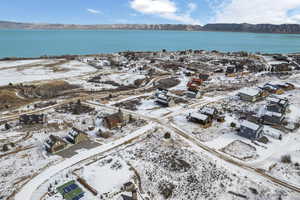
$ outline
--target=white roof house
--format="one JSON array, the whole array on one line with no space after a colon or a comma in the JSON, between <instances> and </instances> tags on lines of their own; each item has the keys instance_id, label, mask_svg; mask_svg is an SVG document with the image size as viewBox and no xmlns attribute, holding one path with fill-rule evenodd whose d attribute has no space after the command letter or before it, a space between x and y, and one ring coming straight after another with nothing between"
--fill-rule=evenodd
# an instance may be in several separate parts
<instances>
[{"instance_id":1,"label":"white roof house","mask_svg":"<svg viewBox=\"0 0 300 200\"><path fill-rule=\"evenodd\" d=\"M204 121L208 119L208 116L197 112L193 112L195 113L191 113L190 117L191 115L191 117L199 120Z\"/></svg>"}]
</instances>

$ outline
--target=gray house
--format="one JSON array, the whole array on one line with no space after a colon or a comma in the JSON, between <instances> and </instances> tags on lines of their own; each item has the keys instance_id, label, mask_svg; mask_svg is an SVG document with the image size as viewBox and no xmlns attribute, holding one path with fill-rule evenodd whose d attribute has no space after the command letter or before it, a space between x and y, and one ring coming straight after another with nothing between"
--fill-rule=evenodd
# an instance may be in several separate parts
<instances>
[{"instance_id":1,"label":"gray house","mask_svg":"<svg viewBox=\"0 0 300 200\"><path fill-rule=\"evenodd\" d=\"M276 97L270 97L266 99L270 102L269 103L266 108L267 108L267 111L279 113L286 113L287 110L289 106L289 102L288 99L284 99Z\"/></svg>"},{"instance_id":2,"label":"gray house","mask_svg":"<svg viewBox=\"0 0 300 200\"><path fill-rule=\"evenodd\" d=\"M274 125L278 125L282 124L285 118L285 114L284 113L280 113L267 111L267 113L266 111L262 117L262 120L264 124Z\"/></svg>"},{"instance_id":3,"label":"gray house","mask_svg":"<svg viewBox=\"0 0 300 200\"><path fill-rule=\"evenodd\" d=\"M263 132L263 126L246 120L245 120L241 123L240 127L240 131L239 129L238 135L242 136L243 137L247 138L251 140L255 140L260 138Z\"/></svg>"}]
</instances>

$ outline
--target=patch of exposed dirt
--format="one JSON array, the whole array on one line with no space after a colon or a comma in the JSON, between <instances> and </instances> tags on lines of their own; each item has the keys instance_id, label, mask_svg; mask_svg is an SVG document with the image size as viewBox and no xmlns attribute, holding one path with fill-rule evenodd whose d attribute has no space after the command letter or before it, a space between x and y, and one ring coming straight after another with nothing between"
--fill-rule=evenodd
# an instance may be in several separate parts
<instances>
[{"instance_id":1,"label":"patch of exposed dirt","mask_svg":"<svg viewBox=\"0 0 300 200\"><path fill-rule=\"evenodd\" d=\"M55 81L51 81L40 85L32 89L32 93L42 98L52 98L57 96L61 94L62 92L78 88L80 87L76 85L72 85L65 81L61 80L57 80Z\"/></svg>"},{"instance_id":2,"label":"patch of exposed dirt","mask_svg":"<svg viewBox=\"0 0 300 200\"><path fill-rule=\"evenodd\" d=\"M176 78L168 78L166 79L162 79L157 82L156 87L166 89L174 87L180 83L180 80Z\"/></svg>"},{"instance_id":3,"label":"patch of exposed dirt","mask_svg":"<svg viewBox=\"0 0 300 200\"><path fill-rule=\"evenodd\" d=\"M27 104L31 102L30 100L23 99L17 96L16 94L16 90L9 90L3 89L1 90L0 91L0 110L12 109L13 108Z\"/></svg>"}]
</instances>

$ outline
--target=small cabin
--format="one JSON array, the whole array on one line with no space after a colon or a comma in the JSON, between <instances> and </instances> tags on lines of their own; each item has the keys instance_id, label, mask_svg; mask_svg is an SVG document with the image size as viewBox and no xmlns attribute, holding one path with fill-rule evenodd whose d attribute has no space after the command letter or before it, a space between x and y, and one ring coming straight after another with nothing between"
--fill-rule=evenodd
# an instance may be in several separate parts
<instances>
[{"instance_id":1,"label":"small cabin","mask_svg":"<svg viewBox=\"0 0 300 200\"><path fill-rule=\"evenodd\" d=\"M244 120L241 124L239 129L238 134L239 135L243 137L247 138L251 140L255 140L260 138L263 132L263 126L246 120Z\"/></svg>"},{"instance_id":2,"label":"small cabin","mask_svg":"<svg viewBox=\"0 0 300 200\"><path fill-rule=\"evenodd\" d=\"M84 132L78 129L73 127L71 131L68 134L66 138L68 141L74 144L76 144L80 143L89 139L88 134L87 134Z\"/></svg>"},{"instance_id":3,"label":"small cabin","mask_svg":"<svg viewBox=\"0 0 300 200\"><path fill-rule=\"evenodd\" d=\"M192 122L197 123L203 126L203 128L207 128L211 126L212 124L212 119L208 116L207 115L196 112L192 113L190 113L187 117L188 121Z\"/></svg>"},{"instance_id":4,"label":"small cabin","mask_svg":"<svg viewBox=\"0 0 300 200\"><path fill-rule=\"evenodd\" d=\"M67 147L67 142L65 141L61 138L57 136L51 135L50 135L49 139L46 141L45 146L46 150L50 153L55 153L64 149Z\"/></svg>"}]
</instances>

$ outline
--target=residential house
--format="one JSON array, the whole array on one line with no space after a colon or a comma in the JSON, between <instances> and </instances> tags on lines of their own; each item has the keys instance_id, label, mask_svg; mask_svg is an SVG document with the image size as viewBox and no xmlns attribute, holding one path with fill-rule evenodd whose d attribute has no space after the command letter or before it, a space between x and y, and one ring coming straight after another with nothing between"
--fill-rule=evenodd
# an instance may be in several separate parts
<instances>
[{"instance_id":1,"label":"residential house","mask_svg":"<svg viewBox=\"0 0 300 200\"><path fill-rule=\"evenodd\" d=\"M198 111L202 114L204 114L208 116L212 119L216 119L218 115L218 111L216 108L212 107L209 107L205 106L203 107Z\"/></svg>"},{"instance_id":2,"label":"residential house","mask_svg":"<svg viewBox=\"0 0 300 200\"><path fill-rule=\"evenodd\" d=\"M192 113L190 113L187 117L188 121L201 124L204 127L202 128L207 128L211 126L212 124L212 119L208 116L207 115L196 112Z\"/></svg>"},{"instance_id":3,"label":"residential house","mask_svg":"<svg viewBox=\"0 0 300 200\"><path fill-rule=\"evenodd\" d=\"M263 132L263 126L246 120L244 120L241 124L239 129L238 134L239 135L243 137L247 138L251 140L255 140L260 138Z\"/></svg>"},{"instance_id":4,"label":"residential house","mask_svg":"<svg viewBox=\"0 0 300 200\"><path fill-rule=\"evenodd\" d=\"M273 84L268 83L266 84L261 88L264 90L272 94L277 94L279 95L284 93L284 90L283 90L279 87L278 86Z\"/></svg>"},{"instance_id":5,"label":"residential house","mask_svg":"<svg viewBox=\"0 0 300 200\"><path fill-rule=\"evenodd\" d=\"M71 130L66 138L69 141L74 144L76 144L80 143L89 139L88 134L78 129L73 127L72 130Z\"/></svg>"},{"instance_id":6,"label":"residential house","mask_svg":"<svg viewBox=\"0 0 300 200\"><path fill-rule=\"evenodd\" d=\"M138 195L136 190L134 190L133 192L132 190L132 195L130 196L122 194L120 200L138 200Z\"/></svg>"},{"instance_id":7,"label":"residential house","mask_svg":"<svg viewBox=\"0 0 300 200\"><path fill-rule=\"evenodd\" d=\"M112 129L117 128L123 126L126 122L125 116L121 110L118 111L118 112L107 116L103 118L103 126L109 129Z\"/></svg>"},{"instance_id":8,"label":"residential house","mask_svg":"<svg viewBox=\"0 0 300 200\"><path fill-rule=\"evenodd\" d=\"M267 94L258 88L245 88L241 90L238 94L239 98L244 101L255 102L265 97L266 95L267 97Z\"/></svg>"},{"instance_id":9,"label":"residential house","mask_svg":"<svg viewBox=\"0 0 300 200\"><path fill-rule=\"evenodd\" d=\"M202 96L200 91L189 91L189 90L185 92L186 97L190 98L194 98L198 99L202 97L200 96Z\"/></svg>"},{"instance_id":10,"label":"residential house","mask_svg":"<svg viewBox=\"0 0 300 200\"><path fill-rule=\"evenodd\" d=\"M54 153L62 150L67 147L67 142L65 141L61 138L57 136L51 135L50 135L49 139L46 141L45 146L46 150L50 153Z\"/></svg>"},{"instance_id":11,"label":"residential house","mask_svg":"<svg viewBox=\"0 0 300 200\"><path fill-rule=\"evenodd\" d=\"M19 118L19 123L22 124L28 125L37 124L42 124L46 123L46 115L42 114L40 115L35 114L31 115L28 115L24 114L26 115L21 115Z\"/></svg>"},{"instance_id":12,"label":"residential house","mask_svg":"<svg viewBox=\"0 0 300 200\"><path fill-rule=\"evenodd\" d=\"M267 98L267 99L269 103L266 107L266 110L271 112L282 113L286 113L287 110L289 106L289 101L288 99L284 99L276 97L271 97Z\"/></svg>"},{"instance_id":13,"label":"residential house","mask_svg":"<svg viewBox=\"0 0 300 200\"><path fill-rule=\"evenodd\" d=\"M163 93L160 93L156 95L156 97L155 102L160 105L168 107L175 105L175 103L173 98Z\"/></svg>"},{"instance_id":14,"label":"residential house","mask_svg":"<svg viewBox=\"0 0 300 200\"><path fill-rule=\"evenodd\" d=\"M266 111L261 118L264 124L274 125L278 125L282 124L285 118L285 114L284 113L280 113L274 112Z\"/></svg>"}]
</instances>

